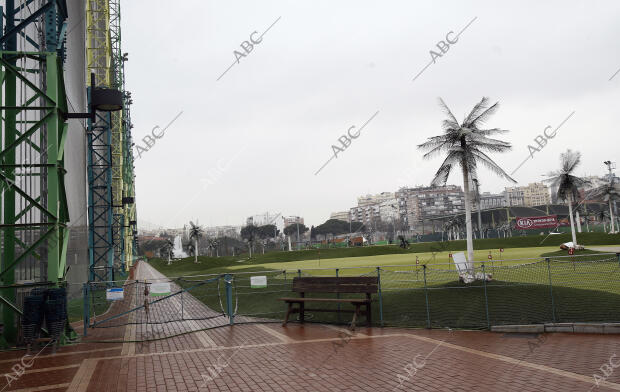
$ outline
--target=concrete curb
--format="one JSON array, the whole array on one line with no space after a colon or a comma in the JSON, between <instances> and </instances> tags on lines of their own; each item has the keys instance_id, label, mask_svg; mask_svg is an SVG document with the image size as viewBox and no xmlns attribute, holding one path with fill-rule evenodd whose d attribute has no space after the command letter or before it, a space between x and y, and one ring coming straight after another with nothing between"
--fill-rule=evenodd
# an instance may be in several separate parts
<instances>
[{"instance_id":1,"label":"concrete curb","mask_svg":"<svg viewBox=\"0 0 620 392\"><path fill-rule=\"evenodd\" d=\"M607 334L620 334L620 323L548 323L544 324L514 325L507 325L491 326L491 332L510 333L546 333L557 332L580 333Z\"/></svg>"}]
</instances>

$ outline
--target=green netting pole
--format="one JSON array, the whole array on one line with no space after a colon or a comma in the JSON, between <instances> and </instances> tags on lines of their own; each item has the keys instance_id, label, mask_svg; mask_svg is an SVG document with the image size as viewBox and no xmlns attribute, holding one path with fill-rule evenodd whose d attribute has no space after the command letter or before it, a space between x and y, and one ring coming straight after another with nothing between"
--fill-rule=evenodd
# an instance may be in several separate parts
<instances>
[{"instance_id":1,"label":"green netting pole","mask_svg":"<svg viewBox=\"0 0 620 392\"><path fill-rule=\"evenodd\" d=\"M382 295L381 285L380 272L380 267L377 267L378 286L379 302L380 322L381 327L385 326L384 325L383 316Z\"/></svg>"},{"instance_id":2,"label":"green netting pole","mask_svg":"<svg viewBox=\"0 0 620 392\"><path fill-rule=\"evenodd\" d=\"M88 283L84 283L83 286L83 336L86 337L87 335L87 330L89 322L89 315L90 309L89 311L88 289Z\"/></svg>"},{"instance_id":3,"label":"green netting pole","mask_svg":"<svg viewBox=\"0 0 620 392\"><path fill-rule=\"evenodd\" d=\"M340 309L341 311L341 306L339 302L337 305L338 312L337 313L338 321L339 325L341 321L341 314ZM335 274L338 279L339 274L339 270L337 267L335 270ZM340 293L337 293L337 298L340 299Z\"/></svg>"},{"instance_id":4,"label":"green netting pole","mask_svg":"<svg viewBox=\"0 0 620 392\"><path fill-rule=\"evenodd\" d=\"M550 262L550 258L545 258L545 259L547 263L548 269L549 284L551 300L552 312L552 319L554 323L556 322L555 313L555 309L553 293L552 284L551 273Z\"/></svg>"},{"instance_id":5,"label":"green netting pole","mask_svg":"<svg viewBox=\"0 0 620 392\"><path fill-rule=\"evenodd\" d=\"M425 263L423 266L424 284L425 300L426 304L427 322L427 328L431 328L430 314L428 296L427 282L426 273L426 269L427 267Z\"/></svg>"},{"instance_id":6,"label":"green netting pole","mask_svg":"<svg viewBox=\"0 0 620 392\"><path fill-rule=\"evenodd\" d=\"M488 303L487 286L486 282L485 265L483 261L482 266L483 284L484 288L485 304L485 308L487 324L487 329L490 329L490 323L489 314Z\"/></svg>"}]
</instances>

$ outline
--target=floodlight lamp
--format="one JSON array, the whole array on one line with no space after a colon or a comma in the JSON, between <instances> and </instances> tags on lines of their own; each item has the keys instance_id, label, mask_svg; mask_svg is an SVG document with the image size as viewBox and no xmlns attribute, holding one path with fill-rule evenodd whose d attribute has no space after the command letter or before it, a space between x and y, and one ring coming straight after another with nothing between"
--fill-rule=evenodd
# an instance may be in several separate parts
<instances>
[{"instance_id":1,"label":"floodlight lamp","mask_svg":"<svg viewBox=\"0 0 620 392\"><path fill-rule=\"evenodd\" d=\"M92 109L96 110L109 112L121 110L123 108L122 99L122 94L120 90L109 88L96 87L92 89L91 97Z\"/></svg>"}]
</instances>

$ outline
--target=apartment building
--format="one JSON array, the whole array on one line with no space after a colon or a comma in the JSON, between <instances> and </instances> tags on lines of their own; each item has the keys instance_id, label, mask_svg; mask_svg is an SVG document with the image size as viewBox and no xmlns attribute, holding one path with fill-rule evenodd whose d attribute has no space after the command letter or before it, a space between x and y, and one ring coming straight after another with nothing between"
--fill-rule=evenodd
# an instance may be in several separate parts
<instances>
[{"instance_id":1,"label":"apartment building","mask_svg":"<svg viewBox=\"0 0 620 392\"><path fill-rule=\"evenodd\" d=\"M442 216L453 215L461 213L465 210L464 198L464 194L460 186L452 185L437 187L425 187L401 188L396 194L401 220L411 228L414 228L424 220Z\"/></svg>"},{"instance_id":2,"label":"apartment building","mask_svg":"<svg viewBox=\"0 0 620 392\"><path fill-rule=\"evenodd\" d=\"M283 219L283 227L285 228L291 225L298 224L304 224L304 219L303 217L295 216L285 216Z\"/></svg>"},{"instance_id":3,"label":"apartment building","mask_svg":"<svg viewBox=\"0 0 620 392\"><path fill-rule=\"evenodd\" d=\"M531 183L527 185L529 186L522 187L523 191L524 201L524 205L529 207L534 206L546 205L551 203L550 192L548 186L542 183Z\"/></svg>"},{"instance_id":4,"label":"apartment building","mask_svg":"<svg viewBox=\"0 0 620 392\"><path fill-rule=\"evenodd\" d=\"M489 192L484 192L480 194L480 205L482 210L497 208L506 207L507 201L504 193L497 194L493 194Z\"/></svg>"},{"instance_id":5,"label":"apartment building","mask_svg":"<svg viewBox=\"0 0 620 392\"><path fill-rule=\"evenodd\" d=\"M538 182L539 183L531 183L526 186L514 187L506 187L504 192L506 200L506 204L509 206L527 206L529 207L550 204L551 203L551 199L549 187L546 184Z\"/></svg>"},{"instance_id":6,"label":"apartment building","mask_svg":"<svg viewBox=\"0 0 620 392\"><path fill-rule=\"evenodd\" d=\"M350 211L341 211L339 212L334 212L330 214L330 219L335 219L343 221L349 221L350 215Z\"/></svg>"},{"instance_id":7,"label":"apartment building","mask_svg":"<svg viewBox=\"0 0 620 392\"><path fill-rule=\"evenodd\" d=\"M524 206L524 193L522 187L506 187L504 193L505 198L507 206Z\"/></svg>"}]
</instances>

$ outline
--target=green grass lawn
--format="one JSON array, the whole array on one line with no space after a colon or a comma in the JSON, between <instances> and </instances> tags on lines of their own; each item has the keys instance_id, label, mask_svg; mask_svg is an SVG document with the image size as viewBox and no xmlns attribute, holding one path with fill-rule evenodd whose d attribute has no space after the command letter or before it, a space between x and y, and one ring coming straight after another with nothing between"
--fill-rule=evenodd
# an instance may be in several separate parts
<instances>
[{"instance_id":1,"label":"green grass lawn","mask_svg":"<svg viewBox=\"0 0 620 392\"><path fill-rule=\"evenodd\" d=\"M404 250L395 246L378 246L374 247L313 250L286 252L274 252L257 255L251 258L231 257L214 257L198 256L199 264L193 263L193 258L174 260L169 267L166 261L154 258L150 261L159 271L168 276L182 276L204 274L230 273L269 270L328 269L358 267L370 267L394 265L409 265L422 264L435 265L439 268L455 269L449 255L455 252L462 252L458 245L459 241L441 243L419 244L418 251ZM476 249L474 253L476 260L487 260L491 253L493 266L529 263L558 250L559 245L553 246L525 247L505 247L501 253L498 248ZM526 237L502 239L518 244ZM553 256L567 255L567 251L560 251ZM600 233L582 233L590 234L603 235ZM479 241L496 241L496 239ZM596 253L591 250L585 253ZM555 241L561 243L566 241Z\"/></svg>"},{"instance_id":2,"label":"green grass lawn","mask_svg":"<svg viewBox=\"0 0 620 392\"><path fill-rule=\"evenodd\" d=\"M411 243L410 249L403 249L396 245L381 245L361 247L318 249L303 250L290 252L274 251L264 254L254 254L252 259L257 262L269 262L296 261L318 259L319 253L322 259L369 256L392 254L410 254L429 253L443 251L466 251L466 240L454 241ZM571 241L571 234L560 234L562 235L539 236L530 236L503 238L474 240L474 248L478 251L487 251L484 255L488 254L488 250L497 251L501 248L507 249L516 248L552 247L558 248L560 244ZM620 245L620 234L592 233L577 233L578 243L585 245ZM247 254L243 254L243 258L248 258Z\"/></svg>"},{"instance_id":3,"label":"green grass lawn","mask_svg":"<svg viewBox=\"0 0 620 392\"><path fill-rule=\"evenodd\" d=\"M453 264L448 264L450 251L392 252L401 248L384 246L364 248L322 250L320 262L316 250L259 255L252 259L199 257L200 263L195 265L192 259L175 260L169 267L165 260L153 259L149 263L168 276L184 276L235 273L234 298L233 307L237 309L237 314L282 319L286 307L278 298L297 294L291 292L292 278L301 270L302 276L335 276L335 268L339 268L339 275L377 275L376 267L381 266L382 307L385 325L424 327L429 323L435 327L446 326L468 328L483 328L487 326L487 304L490 325L559 321L618 321L620 313L620 268L616 256L588 250L578 251L574 257L567 257L567 251L558 250L558 246L510 248L506 247L501 255L498 249L492 249L493 263L485 263L485 272L493 274L493 281L486 283L480 281L467 285L460 282ZM223 284L219 287L214 283L192 289L190 293L214 309L226 308ZM351 314L309 312L308 321L343 323L350 321ZM263 289L250 288L250 275L268 276L268 287ZM476 259L487 260L489 249L475 251ZM373 303L374 322L378 322L379 301ZM184 288L192 287L197 282L179 281ZM342 304L340 310L350 309L350 305ZM318 294L322 297L334 297L330 294ZM388 254L376 253L387 248ZM371 254L360 255L361 249ZM552 285L548 284L550 271ZM426 264L426 275L422 264ZM326 252L330 257L323 258Z\"/></svg>"},{"instance_id":4,"label":"green grass lawn","mask_svg":"<svg viewBox=\"0 0 620 392\"><path fill-rule=\"evenodd\" d=\"M618 321L620 310L620 271L616 260L594 264L551 261L553 285L549 285L547 264L543 262L520 267L499 267L492 270L494 280L487 283L480 281L467 285L458 281L457 273L431 269L427 270L427 285L424 284L424 273L423 269L382 269L381 276L383 318L385 325L424 327L430 322L432 327L483 328L487 326L486 307L488 301L489 325L528 323L559 322ZM249 279L252 274L243 274L235 277L233 306L239 315L280 319L284 318L285 304L277 298L298 295L291 292L292 280L298 274L274 271L264 273L268 278L268 287L263 289L250 288ZM227 308L223 284L219 287L213 283L189 291L196 297L213 309L219 310ZM308 312L307 321L345 323L350 321L351 314ZM379 322L379 302L376 294L373 309L375 325ZM335 294L311 294L310 296L333 298ZM337 310L337 306L321 304L321 308ZM196 282L180 282L183 287L191 287ZM353 309L349 304L341 304L341 310ZM357 296L342 294L340 298ZM426 306L428 299L428 314Z\"/></svg>"}]
</instances>

